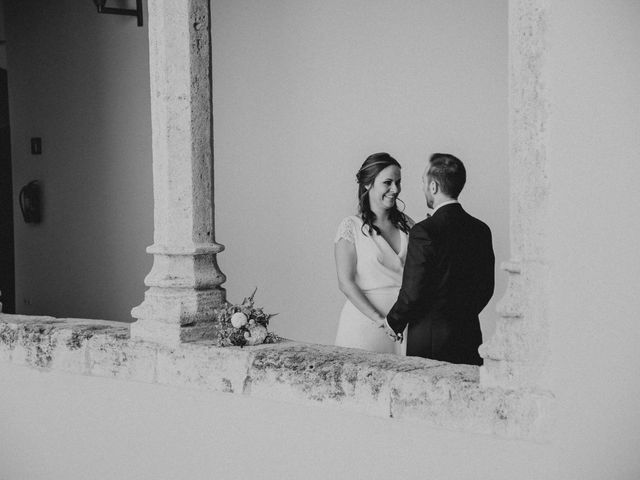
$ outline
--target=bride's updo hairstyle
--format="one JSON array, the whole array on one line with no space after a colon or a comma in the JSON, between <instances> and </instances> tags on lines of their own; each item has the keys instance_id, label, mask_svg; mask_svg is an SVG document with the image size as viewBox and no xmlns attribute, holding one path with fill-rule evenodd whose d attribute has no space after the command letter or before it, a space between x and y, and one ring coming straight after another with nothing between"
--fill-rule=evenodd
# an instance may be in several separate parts
<instances>
[{"instance_id":1,"label":"bride's updo hairstyle","mask_svg":"<svg viewBox=\"0 0 640 480\"><path fill-rule=\"evenodd\" d=\"M362 165L356 175L358 186L359 213L363 221L362 232L366 234L365 229L365 225L369 235L374 231L378 234L382 233L374 224L376 217L375 213L371 210L367 186L372 185L375 179L380 172L389 166L394 165L401 169L400 165L390 154L382 152L373 154L368 157ZM399 211L396 204L389 211L389 219L395 227L408 234L409 228L405 217L403 213Z\"/></svg>"}]
</instances>

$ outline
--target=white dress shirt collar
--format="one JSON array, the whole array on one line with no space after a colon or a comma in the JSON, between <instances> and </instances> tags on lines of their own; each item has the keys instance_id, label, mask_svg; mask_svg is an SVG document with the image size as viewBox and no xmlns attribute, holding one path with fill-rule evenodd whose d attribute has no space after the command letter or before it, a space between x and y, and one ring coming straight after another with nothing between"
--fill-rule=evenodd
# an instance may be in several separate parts
<instances>
[{"instance_id":1,"label":"white dress shirt collar","mask_svg":"<svg viewBox=\"0 0 640 480\"><path fill-rule=\"evenodd\" d=\"M459 203L459 201L457 200L449 200L451 201L447 201L440 204L431 212L431 215L435 214L437 210L444 206L451 204Z\"/></svg>"}]
</instances>

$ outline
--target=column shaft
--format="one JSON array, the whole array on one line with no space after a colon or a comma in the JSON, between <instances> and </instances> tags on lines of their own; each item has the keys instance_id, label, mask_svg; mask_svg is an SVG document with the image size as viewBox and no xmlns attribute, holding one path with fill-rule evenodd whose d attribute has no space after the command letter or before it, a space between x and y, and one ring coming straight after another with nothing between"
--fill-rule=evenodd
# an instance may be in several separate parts
<instances>
[{"instance_id":1,"label":"column shaft","mask_svg":"<svg viewBox=\"0 0 640 480\"><path fill-rule=\"evenodd\" d=\"M548 343L547 295L546 291L548 268L546 245L546 219L548 198L547 163L547 136L549 113L549 91L545 76L547 69L546 59L549 16L549 0L509 0L509 75L510 211L510 236L511 260L502 266L509 276L507 291L498 306L499 317L494 335L479 348L485 364L481 369L481 379L484 385L513 388L536 385L547 355Z\"/></svg>"},{"instance_id":2,"label":"column shaft","mask_svg":"<svg viewBox=\"0 0 640 480\"><path fill-rule=\"evenodd\" d=\"M144 281L148 288L142 304L131 311L137 320L131 327L132 336L169 344L176 344L192 335L197 327L210 326L214 309L225 301L225 291L220 286L226 279L217 266L216 256L224 247L214 242L212 107L210 9L209 0L185 0L177 2L165 0L148 0L154 199L154 244L146 250L154 256L153 268Z\"/></svg>"}]
</instances>

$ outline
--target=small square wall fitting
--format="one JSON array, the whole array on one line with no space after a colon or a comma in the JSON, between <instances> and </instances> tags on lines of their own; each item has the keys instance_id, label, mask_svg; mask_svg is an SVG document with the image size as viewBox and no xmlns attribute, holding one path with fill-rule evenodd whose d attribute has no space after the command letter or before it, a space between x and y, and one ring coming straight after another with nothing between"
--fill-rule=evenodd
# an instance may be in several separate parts
<instances>
[{"instance_id":1,"label":"small square wall fitting","mask_svg":"<svg viewBox=\"0 0 640 480\"><path fill-rule=\"evenodd\" d=\"M34 137L32 138L31 139L31 154L38 155L42 154L42 139L39 137Z\"/></svg>"}]
</instances>

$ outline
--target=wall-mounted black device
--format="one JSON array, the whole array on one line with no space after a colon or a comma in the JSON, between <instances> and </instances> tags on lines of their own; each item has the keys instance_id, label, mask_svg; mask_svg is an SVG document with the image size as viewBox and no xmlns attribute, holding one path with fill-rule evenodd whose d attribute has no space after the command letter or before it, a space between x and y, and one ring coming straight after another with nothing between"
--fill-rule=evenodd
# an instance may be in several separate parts
<instances>
[{"instance_id":1,"label":"wall-mounted black device","mask_svg":"<svg viewBox=\"0 0 640 480\"><path fill-rule=\"evenodd\" d=\"M42 194L40 185L38 181L34 180L29 183L22 188L19 193L19 203L25 223L38 223L41 221L42 213Z\"/></svg>"}]
</instances>

